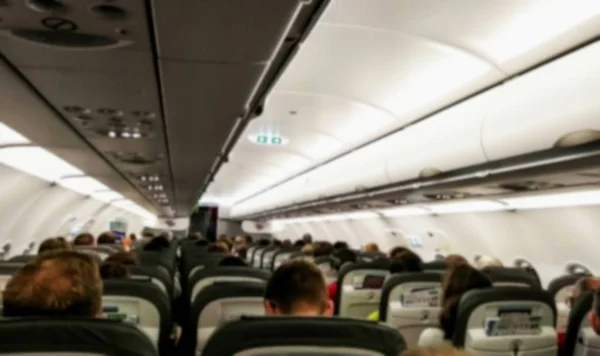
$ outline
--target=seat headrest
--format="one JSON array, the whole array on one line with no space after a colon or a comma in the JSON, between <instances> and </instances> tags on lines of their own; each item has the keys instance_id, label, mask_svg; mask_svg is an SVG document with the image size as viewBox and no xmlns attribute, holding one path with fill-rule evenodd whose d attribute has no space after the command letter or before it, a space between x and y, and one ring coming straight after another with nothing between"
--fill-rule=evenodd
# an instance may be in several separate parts
<instances>
[{"instance_id":1,"label":"seat headrest","mask_svg":"<svg viewBox=\"0 0 600 356\"><path fill-rule=\"evenodd\" d=\"M552 280L549 284L547 288L548 292L555 296L564 288L574 285L576 282L582 278L589 277L590 275L582 273L578 274L572 274L560 276Z\"/></svg>"},{"instance_id":2,"label":"seat headrest","mask_svg":"<svg viewBox=\"0 0 600 356\"><path fill-rule=\"evenodd\" d=\"M482 272L486 274L491 280L494 285L502 284L503 285L522 285L541 289L541 285L535 276L530 272L522 268L510 267L504 267L490 266L482 269Z\"/></svg>"},{"instance_id":3,"label":"seat headrest","mask_svg":"<svg viewBox=\"0 0 600 356\"><path fill-rule=\"evenodd\" d=\"M203 356L215 356L232 355L245 351L256 349L261 349L261 354L268 355L278 355L284 353L316 354L347 355L349 350L365 350L382 355L397 356L406 348L405 341L396 330L382 324L349 318L299 317L245 317L239 320L227 324L216 330L202 352ZM336 352L328 352L327 347L336 348ZM282 353L281 347L293 348ZM310 352L302 347L314 349ZM230 340L237 340L233 344Z\"/></svg>"},{"instance_id":4,"label":"seat headrest","mask_svg":"<svg viewBox=\"0 0 600 356\"><path fill-rule=\"evenodd\" d=\"M120 355L143 356L159 356L156 348L147 336L135 326L112 320L93 318L15 318L13 319L4 319L0 324L0 353L49 353L67 352L77 354Z\"/></svg>"},{"instance_id":5,"label":"seat headrest","mask_svg":"<svg viewBox=\"0 0 600 356\"><path fill-rule=\"evenodd\" d=\"M436 271L443 271L447 269L448 265L448 263L444 260L434 260L436 261L425 262L422 264L423 270Z\"/></svg>"},{"instance_id":6,"label":"seat headrest","mask_svg":"<svg viewBox=\"0 0 600 356\"><path fill-rule=\"evenodd\" d=\"M502 304L504 301L511 309L520 302L525 302L530 305L530 302L536 302L541 305L545 305L553 314L545 317L549 320L548 324L554 326L556 323L557 314L556 305L552 296L546 291L540 289L517 287L493 287L484 289L472 290L464 294L461 299L458 308L457 316L453 338L453 344L458 347L464 346L466 333L473 313L480 307L485 304Z\"/></svg>"},{"instance_id":7,"label":"seat headrest","mask_svg":"<svg viewBox=\"0 0 600 356\"><path fill-rule=\"evenodd\" d=\"M271 273L266 270L260 270L252 267L248 267L236 266L231 267L221 266L223 267L206 268L199 270L193 274L189 283L192 285L196 282L200 280L208 277L225 276L244 276L253 277L258 279L269 280Z\"/></svg>"},{"instance_id":8,"label":"seat headrest","mask_svg":"<svg viewBox=\"0 0 600 356\"><path fill-rule=\"evenodd\" d=\"M410 283L429 282L436 282L441 284L442 274L443 273L430 271L428 272L402 273L393 275L386 280L382 289L380 308L379 312L380 320L387 320L388 304L390 297L390 295L397 286Z\"/></svg>"}]
</instances>

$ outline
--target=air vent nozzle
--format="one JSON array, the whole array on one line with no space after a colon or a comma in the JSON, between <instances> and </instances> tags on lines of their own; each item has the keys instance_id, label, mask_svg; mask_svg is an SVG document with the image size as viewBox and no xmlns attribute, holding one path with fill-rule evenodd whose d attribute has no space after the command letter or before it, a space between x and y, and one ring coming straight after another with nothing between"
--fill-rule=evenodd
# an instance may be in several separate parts
<instances>
[{"instance_id":1,"label":"air vent nozzle","mask_svg":"<svg viewBox=\"0 0 600 356\"><path fill-rule=\"evenodd\" d=\"M111 38L106 36L91 34L63 31L53 31L34 29L20 29L7 32L9 36L16 39L39 45L75 50L104 50L127 46L131 44L131 41L119 40Z\"/></svg>"},{"instance_id":2,"label":"air vent nozzle","mask_svg":"<svg viewBox=\"0 0 600 356\"><path fill-rule=\"evenodd\" d=\"M45 13L58 13L66 11L66 7L61 1L55 0L26 0L26 6L35 11Z\"/></svg>"},{"instance_id":3,"label":"air vent nozzle","mask_svg":"<svg viewBox=\"0 0 600 356\"><path fill-rule=\"evenodd\" d=\"M90 13L95 16L99 17L106 20L111 20L116 21L125 20L127 17L127 11L119 7L111 5L104 4L95 5L89 8Z\"/></svg>"}]
</instances>

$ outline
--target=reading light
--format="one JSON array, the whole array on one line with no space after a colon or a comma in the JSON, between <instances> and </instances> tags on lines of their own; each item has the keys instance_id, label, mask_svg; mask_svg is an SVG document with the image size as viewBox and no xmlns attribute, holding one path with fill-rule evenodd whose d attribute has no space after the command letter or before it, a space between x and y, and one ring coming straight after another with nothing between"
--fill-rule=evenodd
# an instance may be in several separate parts
<instances>
[{"instance_id":1,"label":"reading light","mask_svg":"<svg viewBox=\"0 0 600 356\"><path fill-rule=\"evenodd\" d=\"M536 195L508 198L501 200L505 203L512 209L538 209L577 206L600 205L600 189L591 190L557 193Z\"/></svg>"},{"instance_id":2,"label":"reading light","mask_svg":"<svg viewBox=\"0 0 600 356\"><path fill-rule=\"evenodd\" d=\"M115 200L124 199L123 195L119 193L114 191L109 190L107 191L95 192L91 194L92 198L108 203Z\"/></svg>"}]
</instances>

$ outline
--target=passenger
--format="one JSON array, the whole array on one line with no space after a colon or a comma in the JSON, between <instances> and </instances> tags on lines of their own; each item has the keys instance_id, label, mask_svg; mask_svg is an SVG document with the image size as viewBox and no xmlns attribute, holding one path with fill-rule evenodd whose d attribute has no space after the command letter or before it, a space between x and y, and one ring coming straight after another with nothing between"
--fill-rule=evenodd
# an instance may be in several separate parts
<instances>
[{"instance_id":1,"label":"passenger","mask_svg":"<svg viewBox=\"0 0 600 356\"><path fill-rule=\"evenodd\" d=\"M600 289L596 289L594 293L594 299L593 301L592 308L588 315L589 322L592 327L592 328L597 335L600 335Z\"/></svg>"},{"instance_id":2,"label":"passenger","mask_svg":"<svg viewBox=\"0 0 600 356\"><path fill-rule=\"evenodd\" d=\"M571 308L574 306L575 302L579 297L585 293L594 291L600 289L600 278L596 277L581 277L574 285L571 294L567 299L566 304ZM564 346L566 334L566 330L560 330L557 335L558 335L559 348L562 350ZM591 314L590 315L590 324L592 323Z\"/></svg>"},{"instance_id":3,"label":"passenger","mask_svg":"<svg viewBox=\"0 0 600 356\"><path fill-rule=\"evenodd\" d=\"M38 255L46 252L60 250L67 250L69 249L67 244L62 242L56 238L51 238L44 240L39 246L38 251Z\"/></svg>"},{"instance_id":4,"label":"passenger","mask_svg":"<svg viewBox=\"0 0 600 356\"><path fill-rule=\"evenodd\" d=\"M62 317L72 316L81 317L91 317L100 316L102 311L101 302L103 289L98 268L93 259L88 255L72 251L59 250L45 253L28 263L13 275L7 284L2 294L3 316L10 317L57 316Z\"/></svg>"},{"instance_id":5,"label":"passenger","mask_svg":"<svg viewBox=\"0 0 600 356\"><path fill-rule=\"evenodd\" d=\"M445 260L448 266L454 265L457 264L469 264L468 260L464 257L460 255L456 254L452 254L447 256L446 256Z\"/></svg>"},{"instance_id":6,"label":"passenger","mask_svg":"<svg viewBox=\"0 0 600 356\"><path fill-rule=\"evenodd\" d=\"M97 239L97 245L112 245L116 243L116 237L114 233L110 232L105 232L101 234L100 234Z\"/></svg>"},{"instance_id":7,"label":"passenger","mask_svg":"<svg viewBox=\"0 0 600 356\"><path fill-rule=\"evenodd\" d=\"M171 231L167 230L163 231L157 236L165 238L169 243L173 240L173 233Z\"/></svg>"},{"instance_id":8,"label":"passenger","mask_svg":"<svg viewBox=\"0 0 600 356\"><path fill-rule=\"evenodd\" d=\"M60 236L56 237L56 239L61 243L68 249L72 248L71 247L69 243L64 237Z\"/></svg>"},{"instance_id":9,"label":"passenger","mask_svg":"<svg viewBox=\"0 0 600 356\"><path fill-rule=\"evenodd\" d=\"M308 233L306 233L302 236L302 240L303 240L305 244L312 244L313 240L312 235Z\"/></svg>"},{"instance_id":10,"label":"passenger","mask_svg":"<svg viewBox=\"0 0 600 356\"><path fill-rule=\"evenodd\" d=\"M338 273L343 266L350 263L355 263L358 258L356 253L349 249L345 248L334 252L332 255L334 262L332 266ZM332 283L328 287L328 293L329 299L333 302L335 302L338 286L337 281Z\"/></svg>"},{"instance_id":11,"label":"passenger","mask_svg":"<svg viewBox=\"0 0 600 356\"><path fill-rule=\"evenodd\" d=\"M219 243L226 247L228 252L232 251L233 247L234 246L232 241L227 237L226 236L223 238L219 238L217 241L217 243Z\"/></svg>"},{"instance_id":12,"label":"passenger","mask_svg":"<svg viewBox=\"0 0 600 356\"><path fill-rule=\"evenodd\" d=\"M265 311L267 315L315 316L333 316L333 302L330 301L327 295L327 288L325 280L319 268L314 264L308 261L302 260L292 260L284 263L274 271L267 284L265 294Z\"/></svg>"},{"instance_id":13,"label":"passenger","mask_svg":"<svg viewBox=\"0 0 600 356\"><path fill-rule=\"evenodd\" d=\"M113 254L106 258L105 262L114 262L121 263L125 265L139 265L139 261L135 253L131 252L127 252L123 251L124 252L118 252Z\"/></svg>"},{"instance_id":14,"label":"passenger","mask_svg":"<svg viewBox=\"0 0 600 356\"><path fill-rule=\"evenodd\" d=\"M271 242L271 246L276 247L282 247L282 241L278 239L273 239L272 244Z\"/></svg>"},{"instance_id":15,"label":"passenger","mask_svg":"<svg viewBox=\"0 0 600 356\"><path fill-rule=\"evenodd\" d=\"M93 246L95 243L95 239L93 235L89 233L82 233L78 235L77 235L73 241L73 245L76 246Z\"/></svg>"},{"instance_id":16,"label":"passenger","mask_svg":"<svg viewBox=\"0 0 600 356\"><path fill-rule=\"evenodd\" d=\"M102 279L126 279L131 277L130 271L127 265L120 262L112 261L104 261L100 266L100 274Z\"/></svg>"},{"instance_id":17,"label":"passenger","mask_svg":"<svg viewBox=\"0 0 600 356\"><path fill-rule=\"evenodd\" d=\"M312 244L306 244L302 247L301 252L302 252L306 254L313 254L314 250L314 249Z\"/></svg>"},{"instance_id":18,"label":"passenger","mask_svg":"<svg viewBox=\"0 0 600 356\"><path fill-rule=\"evenodd\" d=\"M213 244L208 247L206 251L206 252L211 253L223 253L227 254L229 252L227 247L228 246L224 244L219 242L220 243Z\"/></svg>"},{"instance_id":19,"label":"passenger","mask_svg":"<svg viewBox=\"0 0 600 356\"><path fill-rule=\"evenodd\" d=\"M247 252L248 248L246 246L242 246L237 249L236 253L238 257L244 260L247 258Z\"/></svg>"},{"instance_id":20,"label":"passenger","mask_svg":"<svg viewBox=\"0 0 600 356\"><path fill-rule=\"evenodd\" d=\"M334 251L334 248L332 244L328 242L316 242L313 246L313 253L314 257L318 257L327 256L331 255Z\"/></svg>"},{"instance_id":21,"label":"passenger","mask_svg":"<svg viewBox=\"0 0 600 356\"><path fill-rule=\"evenodd\" d=\"M391 275L399 273L415 273L423 271L422 260L419 255L418 255L409 249L407 249L402 252L396 254L390 259L390 263L389 270ZM379 319L379 310L372 312L368 317L369 320L378 321Z\"/></svg>"},{"instance_id":22,"label":"passenger","mask_svg":"<svg viewBox=\"0 0 600 356\"><path fill-rule=\"evenodd\" d=\"M202 246L207 246L211 243L209 241L203 238L201 238L194 242L195 245Z\"/></svg>"},{"instance_id":23,"label":"passenger","mask_svg":"<svg viewBox=\"0 0 600 356\"><path fill-rule=\"evenodd\" d=\"M170 247L170 243L168 239L161 235L151 239L143 248L144 251L161 251Z\"/></svg>"},{"instance_id":24,"label":"passenger","mask_svg":"<svg viewBox=\"0 0 600 356\"><path fill-rule=\"evenodd\" d=\"M234 244L236 248L238 248L237 247L246 245L246 242L244 236L239 235L235 237Z\"/></svg>"},{"instance_id":25,"label":"passenger","mask_svg":"<svg viewBox=\"0 0 600 356\"><path fill-rule=\"evenodd\" d=\"M436 328L429 328L424 330L421 334L418 343L419 346L435 346L446 343L451 342L456 322L460 298L467 292L471 290L487 288L492 287L492 283L488 277L482 272L466 264L458 264L450 267L444 274L442 284L442 309L439 316L440 329Z\"/></svg>"},{"instance_id":26,"label":"passenger","mask_svg":"<svg viewBox=\"0 0 600 356\"><path fill-rule=\"evenodd\" d=\"M400 254L406 251L412 251L408 248L403 246L395 246L397 247L392 248L389 253L389 257L392 258L395 256Z\"/></svg>"},{"instance_id":27,"label":"passenger","mask_svg":"<svg viewBox=\"0 0 600 356\"><path fill-rule=\"evenodd\" d=\"M268 239L264 238L258 241L258 246L265 247L269 246L271 243L272 242Z\"/></svg>"},{"instance_id":28,"label":"passenger","mask_svg":"<svg viewBox=\"0 0 600 356\"><path fill-rule=\"evenodd\" d=\"M342 241L336 241L333 245L334 250L350 249L347 243Z\"/></svg>"},{"instance_id":29,"label":"passenger","mask_svg":"<svg viewBox=\"0 0 600 356\"><path fill-rule=\"evenodd\" d=\"M290 239L284 239L282 242L282 247L284 248L288 248L292 247L292 243Z\"/></svg>"},{"instance_id":30,"label":"passenger","mask_svg":"<svg viewBox=\"0 0 600 356\"><path fill-rule=\"evenodd\" d=\"M369 253L373 253L378 252L380 251L378 246L376 243L372 242L367 244L364 247L364 251Z\"/></svg>"},{"instance_id":31,"label":"passenger","mask_svg":"<svg viewBox=\"0 0 600 356\"><path fill-rule=\"evenodd\" d=\"M244 238L246 242L246 244L247 246L252 245L254 241L253 240L252 236L248 235L245 235Z\"/></svg>"},{"instance_id":32,"label":"passenger","mask_svg":"<svg viewBox=\"0 0 600 356\"><path fill-rule=\"evenodd\" d=\"M441 347L421 348L411 348L406 350L399 355L401 356L472 356L465 351L456 349L456 348L449 346L439 346Z\"/></svg>"},{"instance_id":33,"label":"passenger","mask_svg":"<svg viewBox=\"0 0 600 356\"><path fill-rule=\"evenodd\" d=\"M302 240L296 240L293 244L294 247L302 247L306 245L306 243Z\"/></svg>"}]
</instances>

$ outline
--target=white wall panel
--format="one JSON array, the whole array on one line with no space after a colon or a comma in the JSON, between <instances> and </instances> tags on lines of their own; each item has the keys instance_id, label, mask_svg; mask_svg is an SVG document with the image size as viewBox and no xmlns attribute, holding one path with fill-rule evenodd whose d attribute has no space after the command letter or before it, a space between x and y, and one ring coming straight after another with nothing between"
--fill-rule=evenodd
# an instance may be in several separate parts
<instances>
[{"instance_id":1,"label":"white wall panel","mask_svg":"<svg viewBox=\"0 0 600 356\"><path fill-rule=\"evenodd\" d=\"M600 261L596 252L600 250L600 206L574 208L527 210L512 212L508 211L428 216L394 217L369 219L321 222L309 222L287 225L285 230L276 235L280 237L298 239L305 232L312 232L314 240L346 241L354 247L358 247L372 241L378 243L381 249L385 251L399 245L409 246L406 236L411 235L420 236L422 247L413 249L426 260L432 259L437 250L443 253L460 253L472 260L475 255L482 254L497 257L507 265L511 265L516 257L523 257L532 262L540 274L544 284L548 283L551 279L563 273L565 265L572 261L577 261L589 267L593 272L600 273Z\"/></svg>"}]
</instances>

